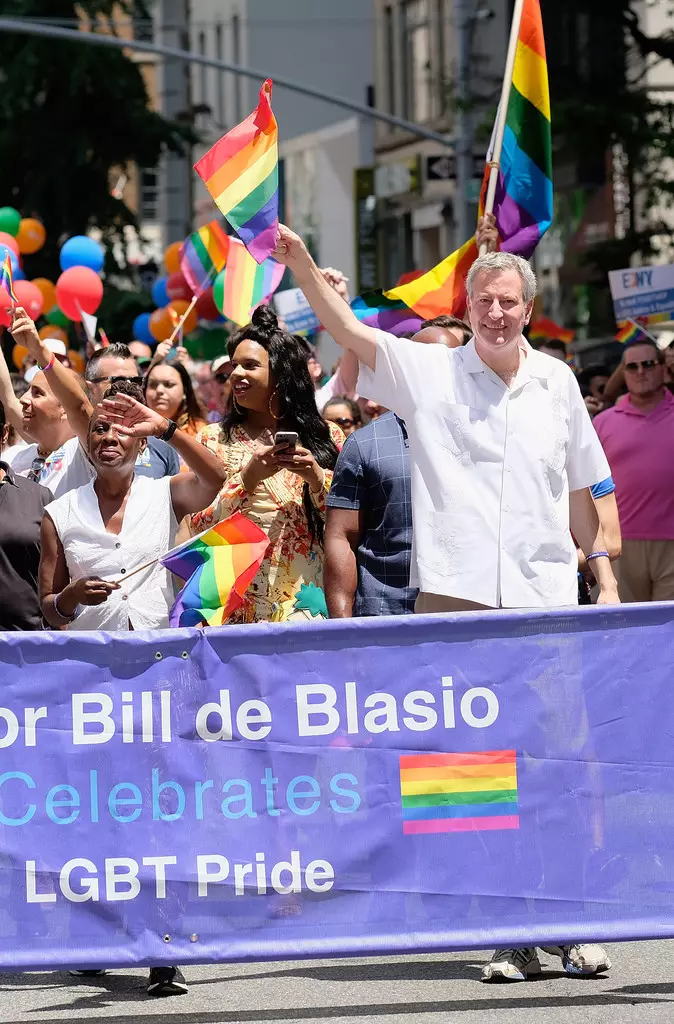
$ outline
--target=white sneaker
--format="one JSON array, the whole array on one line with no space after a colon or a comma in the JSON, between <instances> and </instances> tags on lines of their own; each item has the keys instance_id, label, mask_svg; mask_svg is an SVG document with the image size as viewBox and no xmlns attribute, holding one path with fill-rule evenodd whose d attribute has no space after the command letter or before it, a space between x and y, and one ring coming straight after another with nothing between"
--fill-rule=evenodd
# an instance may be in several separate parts
<instances>
[{"instance_id":1,"label":"white sneaker","mask_svg":"<svg viewBox=\"0 0 674 1024\"><path fill-rule=\"evenodd\" d=\"M587 976L607 971L612 967L611 962L605 950L600 945L592 944L571 944L567 945L540 947L544 952L561 958L564 969L569 975L582 975Z\"/></svg>"},{"instance_id":2,"label":"white sneaker","mask_svg":"<svg viewBox=\"0 0 674 1024\"><path fill-rule=\"evenodd\" d=\"M518 948L496 950L490 962L482 968L481 981L525 981L528 975L541 973L541 965L534 947Z\"/></svg>"}]
</instances>

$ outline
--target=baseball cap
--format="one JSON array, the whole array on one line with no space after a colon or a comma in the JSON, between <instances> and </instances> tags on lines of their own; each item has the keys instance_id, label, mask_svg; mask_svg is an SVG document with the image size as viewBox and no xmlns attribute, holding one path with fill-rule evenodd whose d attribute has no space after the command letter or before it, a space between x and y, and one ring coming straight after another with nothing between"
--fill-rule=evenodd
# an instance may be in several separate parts
<instances>
[{"instance_id":1,"label":"baseball cap","mask_svg":"<svg viewBox=\"0 0 674 1024\"><path fill-rule=\"evenodd\" d=\"M214 359L211 365L211 371L212 375L218 374L219 370L226 366L227 364L231 364L231 360L228 354L223 355L219 356Z\"/></svg>"},{"instance_id":2,"label":"baseball cap","mask_svg":"<svg viewBox=\"0 0 674 1024\"><path fill-rule=\"evenodd\" d=\"M67 354L66 344L60 339L52 338L46 338L42 339L43 343L49 350L52 354L65 357Z\"/></svg>"}]
</instances>

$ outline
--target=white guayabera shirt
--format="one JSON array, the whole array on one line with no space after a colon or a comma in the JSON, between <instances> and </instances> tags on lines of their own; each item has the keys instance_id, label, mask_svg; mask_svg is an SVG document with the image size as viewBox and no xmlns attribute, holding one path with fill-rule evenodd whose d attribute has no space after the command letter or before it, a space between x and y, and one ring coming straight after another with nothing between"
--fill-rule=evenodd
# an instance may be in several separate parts
<instances>
[{"instance_id":1,"label":"white guayabera shirt","mask_svg":"<svg viewBox=\"0 0 674 1024\"><path fill-rule=\"evenodd\" d=\"M450 349L440 345L423 345L377 331L376 371L361 365L358 393L396 412L407 423L412 470L413 539L411 585L429 593L454 597L494 607L551 607L577 604L577 557L569 529L569 491L589 487L611 475L609 467L583 401L575 377L566 364L526 346L526 358L510 388L480 359L472 339L464 348Z\"/></svg>"}]
</instances>

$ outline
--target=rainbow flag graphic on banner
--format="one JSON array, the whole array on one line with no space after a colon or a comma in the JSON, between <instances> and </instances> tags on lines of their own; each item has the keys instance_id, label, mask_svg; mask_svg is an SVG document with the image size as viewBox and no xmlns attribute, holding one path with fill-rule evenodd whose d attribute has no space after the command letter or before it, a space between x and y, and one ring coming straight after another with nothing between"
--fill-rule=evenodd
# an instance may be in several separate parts
<instances>
[{"instance_id":1,"label":"rainbow flag graphic on banner","mask_svg":"<svg viewBox=\"0 0 674 1024\"><path fill-rule=\"evenodd\" d=\"M199 625L204 622L211 626L221 626L233 611L243 603L245 593L260 567L269 544L268 536L257 526L240 513L236 513L169 552L160 561L168 570L187 582L178 595L170 614L170 627Z\"/></svg>"},{"instance_id":2,"label":"rainbow flag graphic on banner","mask_svg":"<svg viewBox=\"0 0 674 1024\"><path fill-rule=\"evenodd\" d=\"M214 298L216 305L226 317L238 325L243 326L249 323L254 309L261 303L269 300L281 282L285 269L283 265L270 258L259 264L253 259L242 242L235 238L230 238L229 253L225 267L216 278L214 284Z\"/></svg>"},{"instance_id":3,"label":"rainbow flag graphic on banner","mask_svg":"<svg viewBox=\"0 0 674 1024\"><path fill-rule=\"evenodd\" d=\"M4 288L15 306L18 305L18 300L14 290L12 268L9 253L7 251L2 265L2 269L0 277L0 287Z\"/></svg>"},{"instance_id":4,"label":"rainbow flag graphic on banner","mask_svg":"<svg viewBox=\"0 0 674 1024\"><path fill-rule=\"evenodd\" d=\"M231 225L256 261L261 265L275 248L278 223L278 127L271 107L272 81L268 78L261 87L258 107L249 117L226 134L193 167L204 182L216 205Z\"/></svg>"},{"instance_id":5,"label":"rainbow flag graphic on banner","mask_svg":"<svg viewBox=\"0 0 674 1024\"><path fill-rule=\"evenodd\" d=\"M516 752L511 750L470 753L443 753L400 756L400 780L403 826L403 833L408 835L453 832L508 830L519 829L519 816L516 765Z\"/></svg>"},{"instance_id":6,"label":"rainbow flag graphic on banner","mask_svg":"<svg viewBox=\"0 0 674 1024\"><path fill-rule=\"evenodd\" d=\"M186 239L180 251L180 260L181 270L193 294L200 295L211 286L216 275L225 266L229 245L229 238L218 222L214 220L200 228Z\"/></svg>"}]
</instances>

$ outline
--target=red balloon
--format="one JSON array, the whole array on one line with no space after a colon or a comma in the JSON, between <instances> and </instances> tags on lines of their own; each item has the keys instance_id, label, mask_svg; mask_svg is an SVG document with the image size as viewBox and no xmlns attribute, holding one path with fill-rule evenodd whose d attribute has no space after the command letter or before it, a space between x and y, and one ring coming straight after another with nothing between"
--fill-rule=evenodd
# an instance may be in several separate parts
<instances>
[{"instance_id":1,"label":"red balloon","mask_svg":"<svg viewBox=\"0 0 674 1024\"><path fill-rule=\"evenodd\" d=\"M19 305L23 307L31 318L35 320L41 315L44 303L44 298L42 292L36 285L29 281L25 280L19 280L14 283L14 289Z\"/></svg>"},{"instance_id":2,"label":"red balloon","mask_svg":"<svg viewBox=\"0 0 674 1024\"><path fill-rule=\"evenodd\" d=\"M166 291L171 301L177 300L181 300L189 302L193 296L192 291L182 273L179 271L169 275L166 282Z\"/></svg>"},{"instance_id":3,"label":"red balloon","mask_svg":"<svg viewBox=\"0 0 674 1024\"><path fill-rule=\"evenodd\" d=\"M6 312L6 310L11 308L12 304L12 301L7 291L4 287L0 287L0 327L8 327L11 322L11 315Z\"/></svg>"},{"instance_id":4,"label":"red balloon","mask_svg":"<svg viewBox=\"0 0 674 1024\"><path fill-rule=\"evenodd\" d=\"M16 238L6 232L0 231L0 244L8 247L15 253L18 258L19 255L19 246Z\"/></svg>"},{"instance_id":5,"label":"red balloon","mask_svg":"<svg viewBox=\"0 0 674 1024\"><path fill-rule=\"evenodd\" d=\"M213 288L210 288L202 294L197 300L195 308L199 319L210 321L217 320L221 315L215 303L213 295Z\"/></svg>"},{"instance_id":6,"label":"red balloon","mask_svg":"<svg viewBox=\"0 0 674 1024\"><path fill-rule=\"evenodd\" d=\"M70 319L77 322L81 321L80 307L85 313L94 314L98 308L103 296L103 284L98 274L88 267L76 266L68 269L61 274L56 283L56 291L58 304L63 313Z\"/></svg>"}]
</instances>

